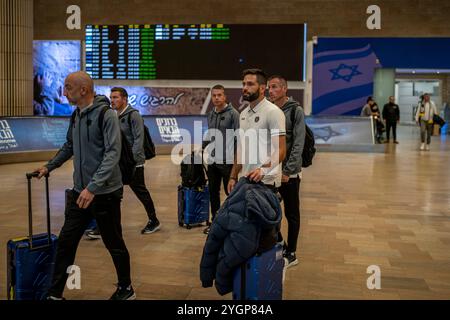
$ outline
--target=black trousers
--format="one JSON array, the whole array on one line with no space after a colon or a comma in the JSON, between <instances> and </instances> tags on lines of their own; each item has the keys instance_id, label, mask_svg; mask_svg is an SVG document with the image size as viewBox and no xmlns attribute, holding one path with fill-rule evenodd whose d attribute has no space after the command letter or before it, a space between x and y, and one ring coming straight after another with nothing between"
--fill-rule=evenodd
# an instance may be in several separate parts
<instances>
[{"instance_id":1,"label":"black trousers","mask_svg":"<svg viewBox=\"0 0 450 320\"><path fill-rule=\"evenodd\" d=\"M391 121L387 120L386 123L386 137L389 142L390 136L390 130L392 127L394 141L396 141L396 130L397 122L395 121Z\"/></svg>"},{"instance_id":2,"label":"black trousers","mask_svg":"<svg viewBox=\"0 0 450 320\"><path fill-rule=\"evenodd\" d=\"M283 199L284 205L284 210L285 214L288 224L288 229L287 252L296 252L297 246L297 242L299 234L300 228L300 199L299 195L300 189L300 179L298 176L295 178L290 178L288 182L282 183L278 190ZM278 238L278 241L282 241L282 236L280 231Z\"/></svg>"},{"instance_id":3,"label":"black trousers","mask_svg":"<svg viewBox=\"0 0 450 320\"><path fill-rule=\"evenodd\" d=\"M379 142L380 142L382 137L384 125L381 120L375 118L374 123L376 130L376 141Z\"/></svg>"},{"instance_id":4,"label":"black trousers","mask_svg":"<svg viewBox=\"0 0 450 320\"><path fill-rule=\"evenodd\" d=\"M211 210L212 220L214 219L220 207L220 187L222 181L223 183L224 189L227 196L228 196L227 188L232 168L232 164L212 164L208 166L208 173L209 187Z\"/></svg>"},{"instance_id":5,"label":"black trousers","mask_svg":"<svg viewBox=\"0 0 450 320\"><path fill-rule=\"evenodd\" d=\"M75 190L68 197L65 212L65 221L59 236L57 247L55 266L51 287L49 290L49 295L57 297L61 297L65 287L68 276L67 272L67 268L74 264L77 248L86 228L92 219L95 218L103 241L111 256L117 273L118 281L118 286L125 287L131 285L130 270L130 257L122 236L121 219L121 210L120 205L124 188L121 188L113 193L102 195L96 195L93 201L87 209L80 209L76 203L79 195ZM86 272L90 272L82 268L81 273Z\"/></svg>"},{"instance_id":6,"label":"black trousers","mask_svg":"<svg viewBox=\"0 0 450 320\"><path fill-rule=\"evenodd\" d=\"M157 220L156 213L153 201L151 196L146 186L145 181L144 171L144 167L137 167L132 181L129 186L144 206L148 216L148 219L153 221Z\"/></svg>"}]
</instances>

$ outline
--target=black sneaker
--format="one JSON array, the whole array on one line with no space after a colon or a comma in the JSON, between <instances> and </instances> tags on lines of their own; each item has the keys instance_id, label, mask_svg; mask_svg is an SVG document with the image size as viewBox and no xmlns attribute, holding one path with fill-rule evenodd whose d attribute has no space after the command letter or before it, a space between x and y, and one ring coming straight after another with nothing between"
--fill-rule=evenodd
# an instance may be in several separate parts
<instances>
[{"instance_id":1,"label":"black sneaker","mask_svg":"<svg viewBox=\"0 0 450 320\"><path fill-rule=\"evenodd\" d=\"M143 230L142 228L141 234L150 234L155 232L159 230L160 230L161 225L159 221L158 220L152 221L154 220L150 220L147 224L145 228Z\"/></svg>"},{"instance_id":2,"label":"black sneaker","mask_svg":"<svg viewBox=\"0 0 450 320\"><path fill-rule=\"evenodd\" d=\"M209 235L210 229L212 227L209 226L203 230L203 233L207 235L208 233Z\"/></svg>"},{"instance_id":3,"label":"black sneaker","mask_svg":"<svg viewBox=\"0 0 450 320\"><path fill-rule=\"evenodd\" d=\"M125 288L118 287L114 294L111 296L110 300L135 300L136 298L135 292L134 291L131 285Z\"/></svg>"},{"instance_id":4,"label":"black sneaker","mask_svg":"<svg viewBox=\"0 0 450 320\"><path fill-rule=\"evenodd\" d=\"M93 240L101 239L101 235L99 230L97 226L96 228L92 230L86 231L85 235L90 239Z\"/></svg>"},{"instance_id":5,"label":"black sneaker","mask_svg":"<svg viewBox=\"0 0 450 320\"><path fill-rule=\"evenodd\" d=\"M287 252L284 255L285 260L286 258L286 267L288 268L297 265L299 262L296 256L295 252Z\"/></svg>"}]
</instances>

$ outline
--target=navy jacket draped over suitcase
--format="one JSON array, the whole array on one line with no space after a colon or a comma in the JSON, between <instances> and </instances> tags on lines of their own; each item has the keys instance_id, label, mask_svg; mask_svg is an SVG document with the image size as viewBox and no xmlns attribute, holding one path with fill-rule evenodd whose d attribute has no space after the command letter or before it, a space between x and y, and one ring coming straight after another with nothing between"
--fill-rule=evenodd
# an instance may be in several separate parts
<instances>
[{"instance_id":1,"label":"navy jacket draped over suitcase","mask_svg":"<svg viewBox=\"0 0 450 320\"><path fill-rule=\"evenodd\" d=\"M213 285L213 280L219 294L223 295L233 291L233 277L235 269L258 252L263 252L273 247L276 242L277 235L280 225L282 213L279 200L275 193L261 183L254 183L243 177L239 181L223 204L213 222L205 244L200 265L200 277L203 287L209 287Z\"/></svg>"},{"instance_id":2,"label":"navy jacket draped over suitcase","mask_svg":"<svg viewBox=\"0 0 450 320\"><path fill-rule=\"evenodd\" d=\"M15 239L9 240L7 244L7 298L10 300L39 300L44 299L50 286L54 265L56 251L57 237L50 233L50 213L49 204L48 175L45 179L47 207L47 233L33 235L31 195L31 178L37 174L27 174L28 192L29 236Z\"/></svg>"}]
</instances>

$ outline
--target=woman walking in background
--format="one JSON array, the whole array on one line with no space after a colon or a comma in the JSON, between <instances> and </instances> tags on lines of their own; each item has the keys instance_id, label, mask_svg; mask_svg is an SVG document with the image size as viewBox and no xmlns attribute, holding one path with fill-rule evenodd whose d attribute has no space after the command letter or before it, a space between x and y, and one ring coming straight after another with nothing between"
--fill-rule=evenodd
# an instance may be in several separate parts
<instances>
[{"instance_id":1,"label":"woman walking in background","mask_svg":"<svg viewBox=\"0 0 450 320\"><path fill-rule=\"evenodd\" d=\"M419 103L416 113L415 119L417 124L420 125L421 139L421 143L420 150L430 150L429 146L431 141L431 136L433 128L433 116L438 114L436 107L433 101L430 100L430 96L427 93L423 95L423 99ZM425 143L425 134L426 136L426 146Z\"/></svg>"}]
</instances>

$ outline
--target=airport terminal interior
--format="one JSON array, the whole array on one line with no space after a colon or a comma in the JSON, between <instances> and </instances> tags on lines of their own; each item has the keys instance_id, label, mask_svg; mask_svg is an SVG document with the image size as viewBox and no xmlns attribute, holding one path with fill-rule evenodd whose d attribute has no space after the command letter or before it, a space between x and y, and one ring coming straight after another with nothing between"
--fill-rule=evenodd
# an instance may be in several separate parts
<instances>
[{"instance_id":1,"label":"airport terminal interior","mask_svg":"<svg viewBox=\"0 0 450 320\"><path fill-rule=\"evenodd\" d=\"M447 299L450 293L450 230L448 193L450 177L447 168L450 163L450 142L444 138L433 137L433 149L428 153L417 153L417 129L412 127L400 127L400 144L386 146L386 153L318 153L314 166L304 172L301 190L301 228L298 254L299 264L287 270L283 290L283 299ZM202 288L199 279L199 265L205 238L201 227L188 229L179 227L177 221L177 186L180 182L178 166L171 163L168 156L158 156L145 165L146 176L162 225L161 231L144 236L139 233L146 213L129 188L125 188L122 219L124 237L130 251L133 282L139 299L231 299L231 293L222 297L212 288ZM66 299L107 299L117 278L111 260L101 241L83 239L80 244L77 256L77 265L86 272L82 274L82 290L65 290ZM1 236L3 243L19 235L27 235L27 210L25 180L23 173L33 169L42 163L30 163L2 165L0 171L2 177L1 200L3 211L1 215ZM56 235L63 223L64 189L71 186L72 163L67 163L51 176L52 230ZM33 196L36 208L41 208L36 219L36 229L45 230L44 207L43 184L35 183ZM378 265L381 270L381 290L368 290L366 284L369 275L366 271L369 265ZM2 254L0 276L6 278L5 270L6 260ZM287 231L284 220L282 230ZM6 292L2 282L2 293Z\"/></svg>"},{"instance_id":2,"label":"airport terminal interior","mask_svg":"<svg viewBox=\"0 0 450 320\"><path fill-rule=\"evenodd\" d=\"M287 98L301 106L303 135L306 125L311 130L316 150L310 166L302 167L299 196L300 226L296 254L299 263L290 265L285 255L279 298L286 300L448 300L450 296L450 34L449 1L414 0L380 1L375 6L369 1L247 1L243 4L232 1L112 1L0 0L0 244L0 300L21 298L18 289L11 284L12 266L9 242L29 235L29 212L26 174L41 167L54 157L79 119L67 83L70 74L80 71L93 82L96 94L111 98L111 106L115 109L112 94L117 86L127 90L127 104L138 111L155 146L156 156L144 162L145 183L151 195L160 225L159 230L148 234L141 233L149 218L144 207L129 186L125 185L121 207L122 234L130 256L131 282L137 300L233 300L233 293L219 294L215 286L204 288L200 279L200 265L206 241L218 234L213 222L209 235L205 234L206 220L188 228L179 222L181 165L173 159L178 146L198 145L212 125L210 117L218 108L217 91L223 92L242 125L247 108L253 108L242 70L252 68L262 69L268 77L275 75L287 81ZM115 266L102 240L89 238L86 233L80 240L74 264L80 268L80 287L66 285L63 296L68 300L107 300L116 289L117 279ZM74 187L74 170L87 170L70 159L49 174L51 233L58 236L65 220L66 190ZM31 179L33 218L33 234L45 233L47 226L44 180ZM281 233L287 238L289 224L282 201ZM293 118L285 116L287 136L295 136L296 128L287 128ZM267 100L276 104L271 90L260 84ZM93 142L80 140L79 144L87 151ZM227 197L222 184L220 191L222 204ZM349 10L336 15L342 6ZM124 120L113 123L123 128ZM195 139L186 143L186 135Z\"/></svg>"}]
</instances>

